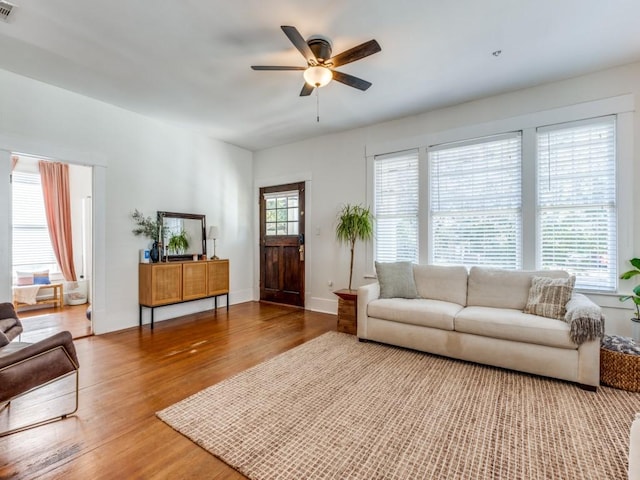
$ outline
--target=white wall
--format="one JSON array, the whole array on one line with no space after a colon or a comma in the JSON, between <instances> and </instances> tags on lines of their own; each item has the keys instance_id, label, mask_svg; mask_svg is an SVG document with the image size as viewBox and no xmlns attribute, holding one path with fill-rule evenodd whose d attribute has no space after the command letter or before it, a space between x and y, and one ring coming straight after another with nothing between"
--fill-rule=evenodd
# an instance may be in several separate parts
<instances>
[{"instance_id":1,"label":"white wall","mask_svg":"<svg viewBox=\"0 0 640 480\"><path fill-rule=\"evenodd\" d=\"M96 246L93 271L96 288L94 302L94 332L101 333L138 325L138 250L149 242L132 234L133 223L129 216L136 207L149 216L158 210L206 214L208 225L220 225L221 237L218 241L218 256L230 259L231 303L250 300L253 293L253 264L249 252L253 246L252 223L252 154L248 151L187 130L155 121L113 106L5 71L0 70L0 173L5 174L9 167L8 152L28 153L77 164L93 165L94 242ZM156 313L156 320L209 308L214 300L203 300L160 309ZM0 221L0 238L9 238L8 202L3 185L0 200ZM10 281L2 274L0 284L0 301L10 300ZM3 245L0 249L0 266L10 264L10 250Z\"/></svg>"},{"instance_id":2,"label":"white wall","mask_svg":"<svg viewBox=\"0 0 640 480\"><path fill-rule=\"evenodd\" d=\"M335 312L338 303L331 291L346 287L348 280L348 252L335 241L335 216L343 203L367 203L367 178L366 156L426 145L433 138L452 138L475 131L498 132L513 118L534 115L542 112L625 95L632 101L640 95L640 62L580 77L483 99L452 107L346 132L321 137L260 151L254 153L254 185L268 185L272 179L304 175L312 179L312 201L306 211L307 231L307 308ZM620 269L627 268L625 253L640 256L640 210L629 205L640 205L640 190L627 188L627 198L623 195L619 221L622 226ZM625 150L620 177L631 185L640 181L640 173L635 166L640 158L640 143L632 140L640 137L640 117L633 111L628 115ZM620 304L615 296L598 295L591 297L605 308L608 332L630 335L631 305ZM356 260L354 270L354 284L358 286L369 281L364 275L372 272L366 257L371 258L371 246L360 243L356 247ZM259 267L257 249L254 248L255 276ZM623 284L621 290L630 291L630 284ZM331 279L334 283L333 288L326 285Z\"/></svg>"}]
</instances>

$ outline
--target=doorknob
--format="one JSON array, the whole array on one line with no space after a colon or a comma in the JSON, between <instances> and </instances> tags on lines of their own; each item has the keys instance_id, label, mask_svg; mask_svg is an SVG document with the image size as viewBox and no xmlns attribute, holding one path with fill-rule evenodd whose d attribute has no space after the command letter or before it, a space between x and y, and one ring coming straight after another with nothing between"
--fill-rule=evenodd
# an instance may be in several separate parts
<instances>
[{"instance_id":1,"label":"doorknob","mask_svg":"<svg viewBox=\"0 0 640 480\"><path fill-rule=\"evenodd\" d=\"M304 261L304 252L305 250L304 245L300 245L299 247L300 261Z\"/></svg>"}]
</instances>

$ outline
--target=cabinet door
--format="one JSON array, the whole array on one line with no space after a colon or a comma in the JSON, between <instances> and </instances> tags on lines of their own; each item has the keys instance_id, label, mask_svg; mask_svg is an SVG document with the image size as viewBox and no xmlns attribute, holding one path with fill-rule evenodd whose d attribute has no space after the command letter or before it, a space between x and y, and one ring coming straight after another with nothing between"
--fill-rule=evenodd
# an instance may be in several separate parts
<instances>
[{"instance_id":1,"label":"cabinet door","mask_svg":"<svg viewBox=\"0 0 640 480\"><path fill-rule=\"evenodd\" d=\"M154 264L152 267L152 302L153 306L180 302L182 301L182 264Z\"/></svg>"},{"instance_id":2,"label":"cabinet door","mask_svg":"<svg viewBox=\"0 0 640 480\"><path fill-rule=\"evenodd\" d=\"M207 262L196 262L192 263L183 263L183 300L193 300L207 296Z\"/></svg>"},{"instance_id":3,"label":"cabinet door","mask_svg":"<svg viewBox=\"0 0 640 480\"><path fill-rule=\"evenodd\" d=\"M229 292L229 260L215 260L207 262L208 268L208 296L225 294Z\"/></svg>"}]
</instances>

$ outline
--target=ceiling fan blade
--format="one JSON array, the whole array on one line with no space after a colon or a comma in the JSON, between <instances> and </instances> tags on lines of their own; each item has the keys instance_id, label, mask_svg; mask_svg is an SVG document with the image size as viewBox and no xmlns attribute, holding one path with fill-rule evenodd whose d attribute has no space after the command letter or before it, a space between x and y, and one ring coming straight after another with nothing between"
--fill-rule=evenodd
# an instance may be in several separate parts
<instances>
[{"instance_id":1,"label":"ceiling fan blade","mask_svg":"<svg viewBox=\"0 0 640 480\"><path fill-rule=\"evenodd\" d=\"M346 85L359 89L363 91L367 90L372 84L372 83L354 76L340 72L332 70L333 74L333 79Z\"/></svg>"},{"instance_id":2,"label":"ceiling fan blade","mask_svg":"<svg viewBox=\"0 0 640 480\"><path fill-rule=\"evenodd\" d=\"M312 51L304 39L296 28L292 26L281 26L281 28L285 34L296 48L298 49L308 62L316 62L316 58Z\"/></svg>"},{"instance_id":3,"label":"ceiling fan blade","mask_svg":"<svg viewBox=\"0 0 640 480\"><path fill-rule=\"evenodd\" d=\"M258 70L263 71L261 70L276 71L302 71L306 69L306 67L288 66L252 66L250 67L254 70Z\"/></svg>"},{"instance_id":4,"label":"ceiling fan blade","mask_svg":"<svg viewBox=\"0 0 640 480\"><path fill-rule=\"evenodd\" d=\"M343 52L333 57L324 63L330 64L332 67L336 67L350 63L381 51L381 47L376 40L371 40Z\"/></svg>"},{"instance_id":5,"label":"ceiling fan blade","mask_svg":"<svg viewBox=\"0 0 640 480\"><path fill-rule=\"evenodd\" d=\"M315 87L310 85L309 84L305 82L300 93L300 96L309 96L313 91Z\"/></svg>"}]
</instances>

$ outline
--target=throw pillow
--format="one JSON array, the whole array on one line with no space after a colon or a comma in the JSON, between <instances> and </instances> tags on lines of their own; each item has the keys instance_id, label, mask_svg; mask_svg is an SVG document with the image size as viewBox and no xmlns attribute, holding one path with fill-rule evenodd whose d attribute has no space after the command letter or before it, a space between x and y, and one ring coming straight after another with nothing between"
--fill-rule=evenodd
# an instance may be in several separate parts
<instances>
[{"instance_id":1,"label":"throw pillow","mask_svg":"<svg viewBox=\"0 0 640 480\"><path fill-rule=\"evenodd\" d=\"M29 285L33 285L34 281L34 277L32 272L25 272L17 271L16 274L16 285L21 286Z\"/></svg>"},{"instance_id":2,"label":"throw pillow","mask_svg":"<svg viewBox=\"0 0 640 480\"><path fill-rule=\"evenodd\" d=\"M37 285L49 285L50 283L49 273L48 269L43 271L33 273L33 283Z\"/></svg>"},{"instance_id":3,"label":"throw pillow","mask_svg":"<svg viewBox=\"0 0 640 480\"><path fill-rule=\"evenodd\" d=\"M564 320L566 309L566 304L571 297L575 283L575 276L571 276L567 278L558 278L540 277L534 276L532 279L532 284L530 288L527 302L523 312L560 320Z\"/></svg>"},{"instance_id":4,"label":"throw pillow","mask_svg":"<svg viewBox=\"0 0 640 480\"><path fill-rule=\"evenodd\" d=\"M413 272L413 266L411 262L406 262L384 263L375 262L376 273L380 288L380 298L418 298Z\"/></svg>"}]
</instances>

